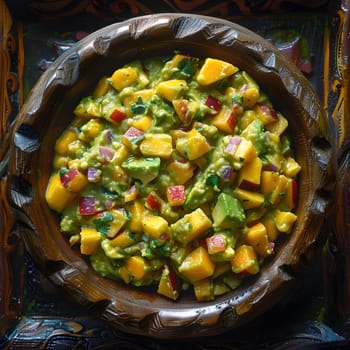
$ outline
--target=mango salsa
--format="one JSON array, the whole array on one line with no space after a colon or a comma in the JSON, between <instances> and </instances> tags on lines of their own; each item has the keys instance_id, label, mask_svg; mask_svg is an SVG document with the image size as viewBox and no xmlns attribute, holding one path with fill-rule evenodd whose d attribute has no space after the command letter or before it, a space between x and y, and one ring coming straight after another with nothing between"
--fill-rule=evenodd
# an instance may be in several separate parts
<instances>
[{"instance_id":1,"label":"mango salsa","mask_svg":"<svg viewBox=\"0 0 350 350\"><path fill-rule=\"evenodd\" d=\"M47 185L46 200L50 208L60 214L60 229L72 246L80 247L80 253L90 259L91 266L102 276L138 287L146 286L162 296L175 302L188 289L198 302L206 302L237 288L247 275L258 274L266 259L272 259L279 240L291 234L298 219L295 213L298 205L298 176L303 169L294 156L288 133L288 118L275 109L273 103L250 75L235 65L235 55L230 63L214 57L200 58L177 52L171 57L157 57L134 61L116 67L99 81L90 94L82 98L72 112L76 116L58 138L55 146L52 173Z\"/></svg>"}]
</instances>

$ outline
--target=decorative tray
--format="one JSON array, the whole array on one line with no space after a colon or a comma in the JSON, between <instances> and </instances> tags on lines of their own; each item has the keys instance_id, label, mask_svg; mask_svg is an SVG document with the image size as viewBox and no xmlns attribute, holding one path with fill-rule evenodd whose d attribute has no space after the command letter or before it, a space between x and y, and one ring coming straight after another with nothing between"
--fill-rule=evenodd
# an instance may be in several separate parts
<instances>
[{"instance_id":1,"label":"decorative tray","mask_svg":"<svg viewBox=\"0 0 350 350\"><path fill-rule=\"evenodd\" d=\"M349 117L349 82L350 50L349 1L296 0L253 1L147 1L84 0L80 1L8 1L0 0L0 186L0 349L55 349L70 348L176 349L182 347L197 349L319 349L323 348L346 349L350 347L350 307L349 258L350 234ZM13 126L30 89L52 62L73 44L92 32L109 24L146 14L173 12L190 13L218 17L242 25L268 39L290 59L310 81L320 98L327 113L337 151L337 179L338 183L335 210L328 225L324 228L327 238L321 255L312 261L299 280L290 296L247 325L217 336L167 341L124 333L95 317L92 312L67 300L39 269L27 251L21 236L24 228L19 225L8 201L7 170Z\"/></svg>"}]
</instances>

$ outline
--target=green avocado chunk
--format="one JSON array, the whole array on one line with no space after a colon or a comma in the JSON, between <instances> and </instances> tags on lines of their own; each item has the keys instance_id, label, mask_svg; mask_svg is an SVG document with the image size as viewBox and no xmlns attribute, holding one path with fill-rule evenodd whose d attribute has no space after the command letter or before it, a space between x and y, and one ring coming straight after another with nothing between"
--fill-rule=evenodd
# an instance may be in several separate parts
<instances>
[{"instance_id":1,"label":"green avocado chunk","mask_svg":"<svg viewBox=\"0 0 350 350\"><path fill-rule=\"evenodd\" d=\"M233 196L223 192L218 197L218 199L212 212L213 222L214 220L214 227L227 228L235 228L242 227L245 222L245 216L244 209L239 200Z\"/></svg>"},{"instance_id":2,"label":"green avocado chunk","mask_svg":"<svg viewBox=\"0 0 350 350\"><path fill-rule=\"evenodd\" d=\"M147 184L157 177L159 172L161 162L159 157L152 158L133 158L126 161L122 163L122 166L130 177L132 177L141 180L143 184Z\"/></svg>"}]
</instances>

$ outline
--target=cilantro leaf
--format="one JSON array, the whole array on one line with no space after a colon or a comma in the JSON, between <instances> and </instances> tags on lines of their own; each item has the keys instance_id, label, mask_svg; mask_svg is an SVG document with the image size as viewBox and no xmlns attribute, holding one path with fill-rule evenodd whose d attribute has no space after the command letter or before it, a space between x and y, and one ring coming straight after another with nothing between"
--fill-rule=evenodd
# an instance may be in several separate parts
<instances>
[{"instance_id":1,"label":"cilantro leaf","mask_svg":"<svg viewBox=\"0 0 350 350\"><path fill-rule=\"evenodd\" d=\"M187 77L192 77L195 73L197 69L197 63L194 59L188 58L183 58L178 64L177 69L178 67L179 71Z\"/></svg>"},{"instance_id":2,"label":"cilantro leaf","mask_svg":"<svg viewBox=\"0 0 350 350\"><path fill-rule=\"evenodd\" d=\"M135 115L142 114L146 113L147 109L147 107L144 102L143 102L141 97L139 96L136 102L132 103L131 105L131 109L132 113L137 114Z\"/></svg>"}]
</instances>

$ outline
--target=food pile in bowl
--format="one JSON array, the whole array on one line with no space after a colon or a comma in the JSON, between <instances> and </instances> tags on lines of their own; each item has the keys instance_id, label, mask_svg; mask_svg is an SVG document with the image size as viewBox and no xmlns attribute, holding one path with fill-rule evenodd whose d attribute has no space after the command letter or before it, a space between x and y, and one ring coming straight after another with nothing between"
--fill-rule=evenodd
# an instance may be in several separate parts
<instances>
[{"instance_id":1,"label":"food pile in bowl","mask_svg":"<svg viewBox=\"0 0 350 350\"><path fill-rule=\"evenodd\" d=\"M51 209L60 213L60 229L73 247L79 247L81 255L88 256L93 269L106 278L119 280L137 287L150 286L160 295L177 300L183 291L192 290L197 301L209 301L238 287L247 276L258 274L262 265L277 249L280 233L289 234L297 218L295 212L298 188L296 179L301 167L293 156L286 118L274 108L269 98L247 72L224 60L209 57L200 58L176 52L172 57L154 57L130 62L112 71L110 76L102 77L91 95L84 97L74 110L75 118L56 141L53 171L46 192L46 199Z\"/></svg>"}]
</instances>

